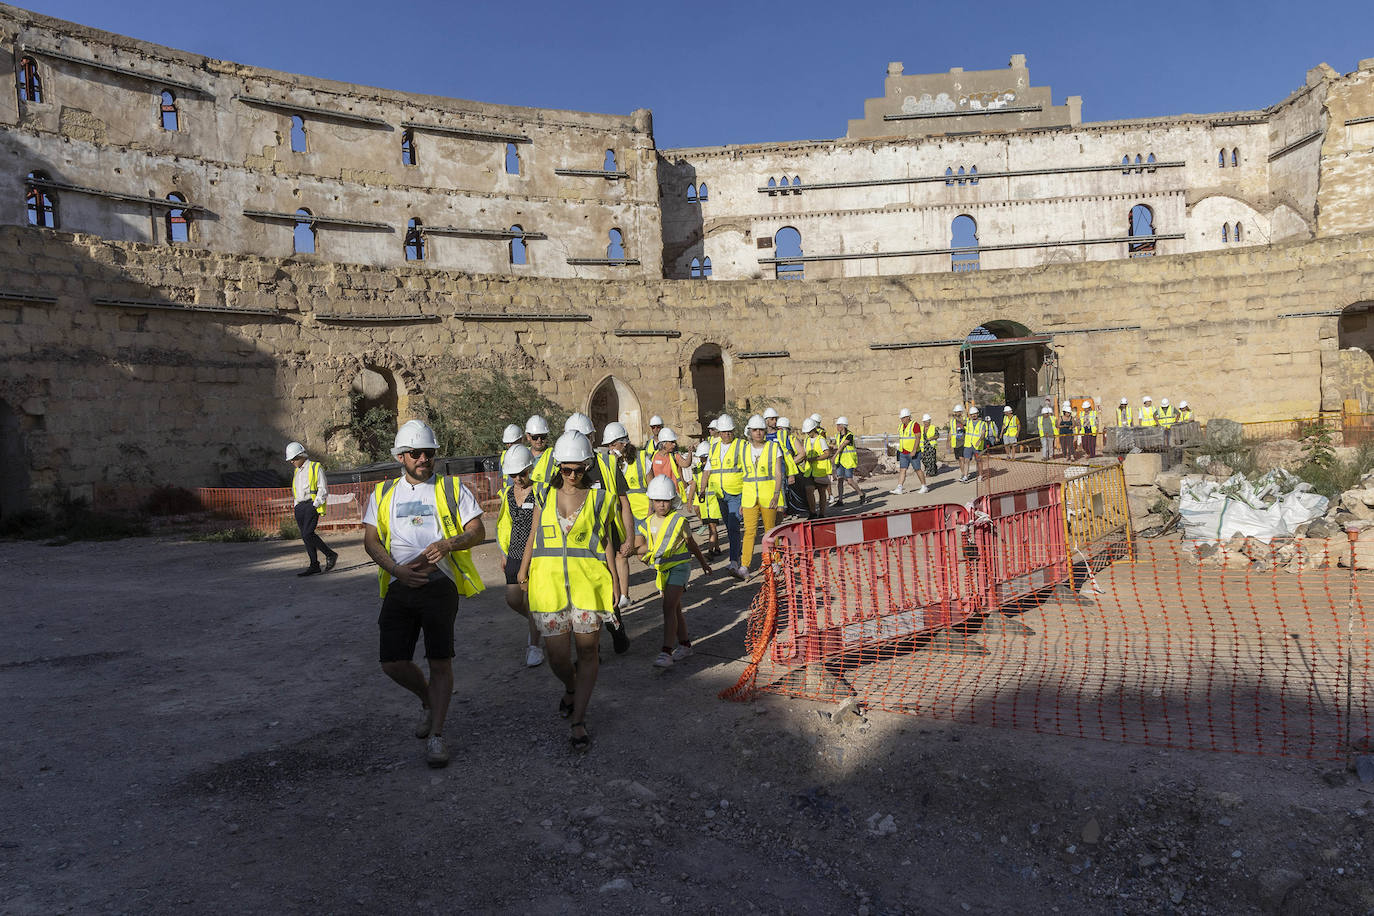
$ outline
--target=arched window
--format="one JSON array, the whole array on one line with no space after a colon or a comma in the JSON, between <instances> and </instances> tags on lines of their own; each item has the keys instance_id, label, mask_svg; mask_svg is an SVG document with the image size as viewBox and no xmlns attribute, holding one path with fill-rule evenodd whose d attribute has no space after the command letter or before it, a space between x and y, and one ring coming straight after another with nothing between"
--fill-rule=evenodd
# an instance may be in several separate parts
<instances>
[{"instance_id":1,"label":"arched window","mask_svg":"<svg viewBox=\"0 0 1374 916\"><path fill-rule=\"evenodd\" d=\"M614 150L607 148L603 166L603 171L617 171L616 155Z\"/></svg>"},{"instance_id":2,"label":"arched window","mask_svg":"<svg viewBox=\"0 0 1374 916\"><path fill-rule=\"evenodd\" d=\"M160 97L160 114L162 130L175 131L179 130L179 117L174 94L170 91L162 90Z\"/></svg>"},{"instance_id":3,"label":"arched window","mask_svg":"<svg viewBox=\"0 0 1374 916\"><path fill-rule=\"evenodd\" d=\"M1233 237L1236 242L1240 242L1242 239L1242 225L1239 221L1235 223L1234 228Z\"/></svg>"},{"instance_id":4,"label":"arched window","mask_svg":"<svg viewBox=\"0 0 1374 916\"><path fill-rule=\"evenodd\" d=\"M186 208L182 207L169 207L165 214L165 226L167 243L173 244L189 242L189 225ZM186 204L186 199L182 194L174 192L168 194L166 199L171 203L180 204Z\"/></svg>"},{"instance_id":5,"label":"arched window","mask_svg":"<svg viewBox=\"0 0 1374 916\"><path fill-rule=\"evenodd\" d=\"M612 228L608 234L607 258L615 260L626 258L622 232L617 228Z\"/></svg>"},{"instance_id":6,"label":"arched window","mask_svg":"<svg viewBox=\"0 0 1374 916\"><path fill-rule=\"evenodd\" d=\"M1153 167L1156 162L1155 154L1151 153L1146 156L1146 164L1152 167L1147 170L1152 173L1156 170Z\"/></svg>"},{"instance_id":7,"label":"arched window","mask_svg":"<svg viewBox=\"0 0 1374 916\"><path fill-rule=\"evenodd\" d=\"M516 143L507 143L505 157L505 170L507 174L517 175L521 174L521 162L518 149Z\"/></svg>"},{"instance_id":8,"label":"arched window","mask_svg":"<svg viewBox=\"0 0 1374 916\"><path fill-rule=\"evenodd\" d=\"M788 177L784 175L781 178L779 182L779 188L787 188L789 185L789 181Z\"/></svg>"},{"instance_id":9,"label":"arched window","mask_svg":"<svg viewBox=\"0 0 1374 916\"><path fill-rule=\"evenodd\" d=\"M1230 227L1228 223L1223 223L1221 235L1221 240L1224 244L1230 242Z\"/></svg>"},{"instance_id":10,"label":"arched window","mask_svg":"<svg viewBox=\"0 0 1374 916\"><path fill-rule=\"evenodd\" d=\"M316 253L316 232L312 213L307 209L301 208L296 211L297 220L294 227L293 242L293 253Z\"/></svg>"},{"instance_id":11,"label":"arched window","mask_svg":"<svg viewBox=\"0 0 1374 916\"><path fill-rule=\"evenodd\" d=\"M694 203L698 201L698 192L695 184L689 184L686 194L687 202Z\"/></svg>"},{"instance_id":12,"label":"arched window","mask_svg":"<svg viewBox=\"0 0 1374 916\"><path fill-rule=\"evenodd\" d=\"M43 99L42 85L37 65L33 57L22 57L19 63L18 82L19 95L22 101L42 103Z\"/></svg>"},{"instance_id":13,"label":"arched window","mask_svg":"<svg viewBox=\"0 0 1374 916\"><path fill-rule=\"evenodd\" d=\"M290 141L290 147L293 152L307 152L306 130L303 118L294 114L291 118Z\"/></svg>"},{"instance_id":14,"label":"arched window","mask_svg":"<svg viewBox=\"0 0 1374 916\"><path fill-rule=\"evenodd\" d=\"M698 194L698 201L704 201L708 200L708 188L706 183L702 182L699 187Z\"/></svg>"},{"instance_id":15,"label":"arched window","mask_svg":"<svg viewBox=\"0 0 1374 916\"><path fill-rule=\"evenodd\" d=\"M962 213L951 222L951 270L956 273L980 270L976 221L970 216Z\"/></svg>"},{"instance_id":16,"label":"arched window","mask_svg":"<svg viewBox=\"0 0 1374 916\"><path fill-rule=\"evenodd\" d=\"M945 174L947 176L945 184L948 188L954 186L954 182L953 177L955 173L952 167L947 167Z\"/></svg>"},{"instance_id":17,"label":"arched window","mask_svg":"<svg viewBox=\"0 0 1374 916\"><path fill-rule=\"evenodd\" d=\"M1136 168L1135 170L1138 175L1143 172L1142 166L1143 160L1142 156L1140 154L1136 154L1135 161Z\"/></svg>"},{"instance_id":18,"label":"arched window","mask_svg":"<svg viewBox=\"0 0 1374 916\"><path fill-rule=\"evenodd\" d=\"M1124 155L1122 162L1123 166L1129 166L1130 162L1130 158L1129 155ZM1123 175L1130 175L1130 168L1124 168L1122 172Z\"/></svg>"},{"instance_id":19,"label":"arched window","mask_svg":"<svg viewBox=\"0 0 1374 916\"><path fill-rule=\"evenodd\" d=\"M510 264L515 265L527 265L527 244L523 238L523 228L518 225L512 225L509 230L516 235L510 240L509 247Z\"/></svg>"},{"instance_id":20,"label":"arched window","mask_svg":"<svg viewBox=\"0 0 1374 916\"><path fill-rule=\"evenodd\" d=\"M775 258L802 258L801 236L798 230L790 226L779 229L775 234ZM804 278L804 262L799 262L793 263L780 263L775 265L775 275L778 280L799 280Z\"/></svg>"},{"instance_id":21,"label":"arched window","mask_svg":"<svg viewBox=\"0 0 1374 916\"><path fill-rule=\"evenodd\" d=\"M689 276L692 278L699 278L702 276L701 269L701 263L699 259L693 256L689 264Z\"/></svg>"},{"instance_id":22,"label":"arched window","mask_svg":"<svg viewBox=\"0 0 1374 916\"><path fill-rule=\"evenodd\" d=\"M964 167L960 166L957 171L958 181L958 186L964 186L966 183L965 177L966 171Z\"/></svg>"},{"instance_id":23,"label":"arched window","mask_svg":"<svg viewBox=\"0 0 1374 916\"><path fill-rule=\"evenodd\" d=\"M415 139L413 130L409 129L404 129L401 135L401 156L403 165L412 166L417 165Z\"/></svg>"},{"instance_id":24,"label":"arched window","mask_svg":"<svg viewBox=\"0 0 1374 916\"><path fill-rule=\"evenodd\" d=\"M971 166L969 170L970 180L970 185L978 185L977 170L977 166Z\"/></svg>"},{"instance_id":25,"label":"arched window","mask_svg":"<svg viewBox=\"0 0 1374 916\"><path fill-rule=\"evenodd\" d=\"M1224 148L1219 151L1218 160L1218 168L1225 168L1226 162L1226 151Z\"/></svg>"},{"instance_id":26,"label":"arched window","mask_svg":"<svg viewBox=\"0 0 1374 916\"><path fill-rule=\"evenodd\" d=\"M766 186L770 189L773 189L777 187L777 182L774 177L770 177L767 182Z\"/></svg>"},{"instance_id":27,"label":"arched window","mask_svg":"<svg viewBox=\"0 0 1374 916\"><path fill-rule=\"evenodd\" d=\"M711 259L708 256L702 259L701 276L704 278L709 278L712 273Z\"/></svg>"},{"instance_id":28,"label":"arched window","mask_svg":"<svg viewBox=\"0 0 1374 916\"><path fill-rule=\"evenodd\" d=\"M1231 152L1231 167L1238 167L1239 159L1239 152L1238 148L1233 148Z\"/></svg>"},{"instance_id":29,"label":"arched window","mask_svg":"<svg viewBox=\"0 0 1374 916\"><path fill-rule=\"evenodd\" d=\"M1152 237L1155 233L1153 222L1153 211L1148 205L1140 204L1132 207L1128 215L1129 227L1129 236L1133 239L1150 239L1146 241L1132 241L1128 243L1128 257L1134 257L1154 256L1156 249L1156 244Z\"/></svg>"},{"instance_id":30,"label":"arched window","mask_svg":"<svg viewBox=\"0 0 1374 916\"><path fill-rule=\"evenodd\" d=\"M26 196L28 224L35 227L57 228L57 198L46 188L34 183L49 181L47 173L40 171L31 171L27 177L30 183Z\"/></svg>"},{"instance_id":31,"label":"arched window","mask_svg":"<svg viewBox=\"0 0 1374 916\"><path fill-rule=\"evenodd\" d=\"M413 261L424 260L426 255L425 244L422 222L418 218L413 218L408 221L404 244L405 257L407 261Z\"/></svg>"},{"instance_id":32,"label":"arched window","mask_svg":"<svg viewBox=\"0 0 1374 916\"><path fill-rule=\"evenodd\" d=\"M793 188L799 188L802 183L800 176L796 176L794 175L791 183Z\"/></svg>"}]
</instances>

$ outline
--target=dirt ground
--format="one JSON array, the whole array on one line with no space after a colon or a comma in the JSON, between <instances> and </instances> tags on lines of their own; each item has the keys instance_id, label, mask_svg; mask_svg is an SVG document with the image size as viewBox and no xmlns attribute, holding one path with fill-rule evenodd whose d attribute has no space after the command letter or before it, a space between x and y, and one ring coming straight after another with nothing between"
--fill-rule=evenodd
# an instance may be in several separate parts
<instances>
[{"instance_id":1,"label":"dirt ground","mask_svg":"<svg viewBox=\"0 0 1374 916\"><path fill-rule=\"evenodd\" d=\"M745 611L756 586L695 572L686 603L697 655L665 673L652 668L662 624L649 573L637 566L630 653L617 657L604 637L602 670L588 719L593 749L576 756L556 708L561 689L546 667L522 667L523 623L505 606L499 586L461 604L454 704L446 731L454 762L431 771L412 731L419 705L381 673L376 661L377 581L356 533L339 539L340 567L323 577L295 578L305 559L298 542L201 543L174 536L52 547L26 542L0 543L8 635L0 651L4 760L0 773L0 911L7 913L205 911L623 913L1374 913L1368 845L1374 840L1374 784L1363 784L1340 763L1179 752L978 727L879 712L831 721L833 707L774 696L737 704L715 698L742 670ZM500 582L494 546L477 554L487 582Z\"/></svg>"}]
</instances>

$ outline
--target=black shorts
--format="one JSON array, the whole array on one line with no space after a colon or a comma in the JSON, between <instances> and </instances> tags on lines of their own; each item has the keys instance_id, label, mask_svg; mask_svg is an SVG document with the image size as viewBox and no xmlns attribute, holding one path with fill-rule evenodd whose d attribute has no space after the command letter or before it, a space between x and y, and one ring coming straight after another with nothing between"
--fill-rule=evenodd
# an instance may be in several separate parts
<instances>
[{"instance_id":1,"label":"black shorts","mask_svg":"<svg viewBox=\"0 0 1374 916\"><path fill-rule=\"evenodd\" d=\"M417 588L409 588L394 580L390 584L378 620L380 635L380 659L381 663L411 660L420 634L424 634L426 659L450 659L454 657L454 626L458 605L458 592L453 582L445 576Z\"/></svg>"}]
</instances>

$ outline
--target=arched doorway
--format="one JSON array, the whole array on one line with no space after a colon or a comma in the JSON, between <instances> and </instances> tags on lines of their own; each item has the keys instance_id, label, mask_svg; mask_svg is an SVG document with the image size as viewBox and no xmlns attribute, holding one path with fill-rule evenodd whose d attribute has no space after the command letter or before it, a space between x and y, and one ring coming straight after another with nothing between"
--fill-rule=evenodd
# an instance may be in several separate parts
<instances>
[{"instance_id":1,"label":"arched doorway","mask_svg":"<svg viewBox=\"0 0 1374 916\"><path fill-rule=\"evenodd\" d=\"M368 365L362 368L352 381L349 391L350 413L349 431L358 449L371 460L378 461L386 460L390 455L390 448L398 427L399 403L396 381L393 372L380 367Z\"/></svg>"},{"instance_id":2,"label":"arched doorway","mask_svg":"<svg viewBox=\"0 0 1374 916\"><path fill-rule=\"evenodd\" d=\"M722 352L719 345L708 343L698 347L692 356L690 366L692 385L697 397L697 417L700 429L695 434L704 437L707 424L724 410L726 399L725 373Z\"/></svg>"},{"instance_id":3,"label":"arched doorway","mask_svg":"<svg viewBox=\"0 0 1374 916\"><path fill-rule=\"evenodd\" d=\"M1039 413L1040 408L1060 397L1062 387L1055 355L1048 345L1048 337L1034 334L1024 325L1009 320L994 320L981 324L969 333L960 349L961 392L964 402L983 407L992 407L999 411L1004 406L1011 406L1022 419L1023 425Z\"/></svg>"},{"instance_id":4,"label":"arched doorway","mask_svg":"<svg viewBox=\"0 0 1374 916\"><path fill-rule=\"evenodd\" d=\"M1360 301L1346 307L1338 319L1338 352L1322 351L1322 409L1367 413L1374 409L1374 301Z\"/></svg>"},{"instance_id":5,"label":"arched doorway","mask_svg":"<svg viewBox=\"0 0 1374 916\"><path fill-rule=\"evenodd\" d=\"M0 519L26 509L26 496L29 486L28 461L24 442L20 415L6 403L0 400Z\"/></svg>"},{"instance_id":6,"label":"arched doorway","mask_svg":"<svg viewBox=\"0 0 1374 916\"><path fill-rule=\"evenodd\" d=\"M615 376L607 376L594 387L588 399L586 411L598 433L598 438L594 445L600 445L599 433L611 422L618 421L625 425L633 442L639 442L646 431L642 426L639 402L629 386Z\"/></svg>"}]
</instances>

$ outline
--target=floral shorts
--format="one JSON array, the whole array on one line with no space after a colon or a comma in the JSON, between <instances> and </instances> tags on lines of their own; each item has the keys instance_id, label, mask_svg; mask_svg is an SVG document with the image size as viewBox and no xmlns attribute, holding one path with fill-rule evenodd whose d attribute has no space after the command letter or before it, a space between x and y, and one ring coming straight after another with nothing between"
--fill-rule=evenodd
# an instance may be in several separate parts
<instances>
[{"instance_id":1,"label":"floral shorts","mask_svg":"<svg viewBox=\"0 0 1374 916\"><path fill-rule=\"evenodd\" d=\"M531 612L531 616L540 635L550 637L567 634L570 630L579 634L593 634L598 632L603 622L612 619L613 615L611 611L594 611L572 607L553 612Z\"/></svg>"}]
</instances>

